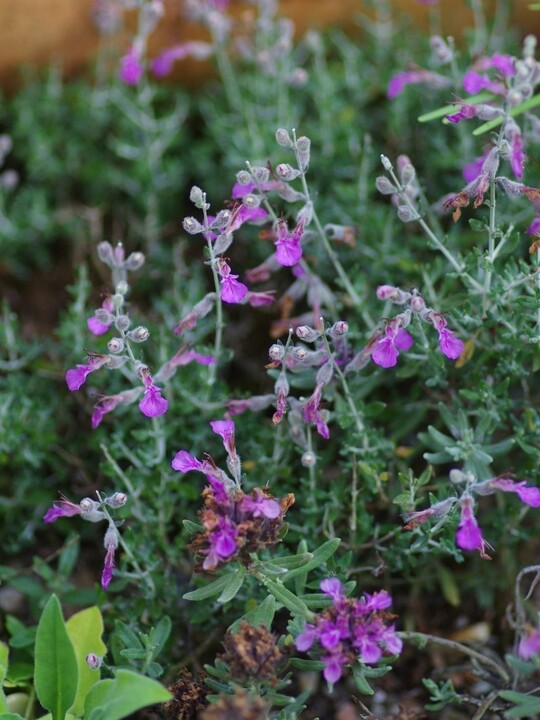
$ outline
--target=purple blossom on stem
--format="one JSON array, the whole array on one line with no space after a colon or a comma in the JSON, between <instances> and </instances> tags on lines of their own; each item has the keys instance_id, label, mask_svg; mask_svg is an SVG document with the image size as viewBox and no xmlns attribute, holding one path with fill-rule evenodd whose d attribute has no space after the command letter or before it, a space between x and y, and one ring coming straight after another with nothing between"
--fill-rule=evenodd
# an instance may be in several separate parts
<instances>
[{"instance_id":1,"label":"purple blossom on stem","mask_svg":"<svg viewBox=\"0 0 540 720\"><path fill-rule=\"evenodd\" d=\"M204 60L211 56L213 52L212 46L208 43L197 41L190 41L174 46L166 50L153 60L152 65L152 70L155 76L160 77L166 76L171 72L174 62L178 61L190 56L198 60Z\"/></svg>"},{"instance_id":2,"label":"purple blossom on stem","mask_svg":"<svg viewBox=\"0 0 540 720\"><path fill-rule=\"evenodd\" d=\"M449 85L450 81L442 75L422 69L399 72L391 78L387 90L387 97L392 100L403 91L406 86L413 84L425 84L434 88L441 88Z\"/></svg>"},{"instance_id":3,"label":"purple blossom on stem","mask_svg":"<svg viewBox=\"0 0 540 720\"><path fill-rule=\"evenodd\" d=\"M303 415L305 422L315 424L318 434L325 439L329 439L329 429L321 413L320 407L322 392L324 385L323 383L317 383L313 392L303 408Z\"/></svg>"},{"instance_id":4,"label":"purple blossom on stem","mask_svg":"<svg viewBox=\"0 0 540 720\"><path fill-rule=\"evenodd\" d=\"M488 90L496 94L503 94L505 91L504 85L497 81L492 80L489 76L477 73L471 70L465 73L463 80L463 87L468 94L474 95L479 93L483 90Z\"/></svg>"},{"instance_id":5,"label":"purple blossom on stem","mask_svg":"<svg viewBox=\"0 0 540 720\"><path fill-rule=\"evenodd\" d=\"M521 639L518 646L517 655L523 659L527 660L540 653L540 629L536 629Z\"/></svg>"},{"instance_id":6,"label":"purple blossom on stem","mask_svg":"<svg viewBox=\"0 0 540 720\"><path fill-rule=\"evenodd\" d=\"M120 62L119 79L124 83L131 86L136 86L139 82L144 72L144 68L140 61L139 55L134 46L131 46L126 54L121 58Z\"/></svg>"},{"instance_id":7,"label":"purple blossom on stem","mask_svg":"<svg viewBox=\"0 0 540 720\"><path fill-rule=\"evenodd\" d=\"M227 232L231 233L237 230L246 222L259 223L268 217L267 211L261 207L254 207L250 208L242 204L234 212L231 221L227 227Z\"/></svg>"},{"instance_id":8,"label":"purple blossom on stem","mask_svg":"<svg viewBox=\"0 0 540 720\"><path fill-rule=\"evenodd\" d=\"M379 338L373 345L371 352L371 356L374 362L385 369L396 365L399 354L399 350L408 351L413 343L413 338L407 331L400 327L400 321L395 318L387 324L384 332L384 336Z\"/></svg>"},{"instance_id":9,"label":"purple blossom on stem","mask_svg":"<svg viewBox=\"0 0 540 720\"><path fill-rule=\"evenodd\" d=\"M113 576L115 568L115 553L116 547L112 545L108 548L105 558L104 562L104 566L101 577L101 585L104 590L107 590L108 586L109 586Z\"/></svg>"},{"instance_id":10,"label":"purple blossom on stem","mask_svg":"<svg viewBox=\"0 0 540 720\"><path fill-rule=\"evenodd\" d=\"M104 334L108 331L112 324L112 320L108 323L103 323L94 315L87 319L87 326L89 331L93 334L97 336ZM110 313L114 310L113 305L109 296L103 300L102 307L103 309Z\"/></svg>"},{"instance_id":11,"label":"purple blossom on stem","mask_svg":"<svg viewBox=\"0 0 540 720\"><path fill-rule=\"evenodd\" d=\"M450 115L446 115L445 118L452 123L456 124L465 119L470 119L476 116L478 111L475 105L462 104L458 112Z\"/></svg>"},{"instance_id":12,"label":"purple blossom on stem","mask_svg":"<svg viewBox=\"0 0 540 720\"><path fill-rule=\"evenodd\" d=\"M107 363L109 359L107 355L100 355L96 354L89 358L88 364L79 364L74 368L67 371L65 377L69 390L73 392L79 390L86 381L88 375L97 370Z\"/></svg>"},{"instance_id":13,"label":"purple blossom on stem","mask_svg":"<svg viewBox=\"0 0 540 720\"><path fill-rule=\"evenodd\" d=\"M206 553L206 557L203 563L203 569L208 570L214 570L222 559L228 559L237 552L238 548L236 542L236 528L233 522L227 517L221 517L219 520L219 529L211 533L209 537L210 546Z\"/></svg>"},{"instance_id":14,"label":"purple blossom on stem","mask_svg":"<svg viewBox=\"0 0 540 720\"><path fill-rule=\"evenodd\" d=\"M514 121L508 120L506 128L506 135L510 145L510 163L512 171L518 180L522 179L524 170L524 166L526 159L526 155L524 151L524 145L522 133L518 125Z\"/></svg>"},{"instance_id":15,"label":"purple blossom on stem","mask_svg":"<svg viewBox=\"0 0 540 720\"><path fill-rule=\"evenodd\" d=\"M46 523L50 523L54 522L61 517L71 517L82 514L80 505L71 502L64 498L53 503L53 507L49 509L43 517L43 521Z\"/></svg>"},{"instance_id":16,"label":"purple blossom on stem","mask_svg":"<svg viewBox=\"0 0 540 720\"><path fill-rule=\"evenodd\" d=\"M439 337L439 343L441 351L444 355L450 359L458 359L462 353L465 347L463 341L456 337L454 333L447 326L446 320L442 314L432 311L427 315L427 319L434 325Z\"/></svg>"},{"instance_id":17,"label":"purple blossom on stem","mask_svg":"<svg viewBox=\"0 0 540 720\"><path fill-rule=\"evenodd\" d=\"M462 496L459 501L461 508L460 522L456 534L456 544L462 549L471 551L478 550L482 559L491 559L486 552L486 548L490 547L483 538L482 534L474 515L474 503L473 499L469 493L465 492Z\"/></svg>"},{"instance_id":18,"label":"purple blossom on stem","mask_svg":"<svg viewBox=\"0 0 540 720\"><path fill-rule=\"evenodd\" d=\"M235 445L235 423L231 420L219 420L217 421L211 421L210 425L214 433L218 435L222 438L224 446L229 456L237 456Z\"/></svg>"},{"instance_id":19,"label":"purple blossom on stem","mask_svg":"<svg viewBox=\"0 0 540 720\"><path fill-rule=\"evenodd\" d=\"M486 483L489 487L504 492L511 492L517 494L519 498L523 503L533 507L540 507L540 488L528 486L525 481L516 482L509 478L501 477L490 479L487 483Z\"/></svg>"},{"instance_id":20,"label":"purple blossom on stem","mask_svg":"<svg viewBox=\"0 0 540 720\"><path fill-rule=\"evenodd\" d=\"M281 265L287 267L291 267L297 264L302 257L302 252L301 241L304 229L304 221L300 221L290 234L288 230L287 224L283 219L277 222L276 233L276 239L275 244L276 248L275 257L276 261Z\"/></svg>"},{"instance_id":21,"label":"purple blossom on stem","mask_svg":"<svg viewBox=\"0 0 540 720\"><path fill-rule=\"evenodd\" d=\"M242 499L240 507L244 511L248 512L255 518L264 516L269 519L277 519L281 513L281 508L277 500L273 498L267 498L261 490L257 488L253 492L255 497L247 495Z\"/></svg>"},{"instance_id":22,"label":"purple blossom on stem","mask_svg":"<svg viewBox=\"0 0 540 720\"><path fill-rule=\"evenodd\" d=\"M535 236L540 236L540 214L538 214L531 223L526 230L527 234Z\"/></svg>"},{"instance_id":23,"label":"purple blossom on stem","mask_svg":"<svg viewBox=\"0 0 540 720\"><path fill-rule=\"evenodd\" d=\"M223 302L234 304L242 302L248 292L248 287L236 279L240 276L232 274L230 266L221 258L218 264L218 271L221 277L221 298Z\"/></svg>"},{"instance_id":24,"label":"purple blossom on stem","mask_svg":"<svg viewBox=\"0 0 540 720\"><path fill-rule=\"evenodd\" d=\"M483 165L487 156L487 153L483 153L485 154L476 158L468 164L463 167L462 174L466 183L470 183L478 178L482 170Z\"/></svg>"},{"instance_id":25,"label":"purple blossom on stem","mask_svg":"<svg viewBox=\"0 0 540 720\"><path fill-rule=\"evenodd\" d=\"M147 417L157 417L163 415L168 410L168 401L162 397L160 389L154 384L150 374L144 377L144 383L145 387L143 397L139 404L140 411Z\"/></svg>"}]
</instances>

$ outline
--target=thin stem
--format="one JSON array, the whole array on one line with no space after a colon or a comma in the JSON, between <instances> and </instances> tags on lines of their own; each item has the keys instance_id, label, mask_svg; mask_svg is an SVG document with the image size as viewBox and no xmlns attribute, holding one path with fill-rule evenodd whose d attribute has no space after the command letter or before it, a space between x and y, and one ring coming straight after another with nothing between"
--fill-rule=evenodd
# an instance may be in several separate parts
<instances>
[{"instance_id":1,"label":"thin stem","mask_svg":"<svg viewBox=\"0 0 540 720\"><path fill-rule=\"evenodd\" d=\"M489 221L488 234L488 242L487 267L485 271L482 298L482 317L484 320L487 316L487 310L489 306L489 295L491 288L491 284L493 272L493 263L495 255L496 210L496 190L495 183L493 180L490 185Z\"/></svg>"},{"instance_id":2,"label":"thin stem","mask_svg":"<svg viewBox=\"0 0 540 720\"><path fill-rule=\"evenodd\" d=\"M119 478L121 480L133 501L134 507L133 516L139 521L144 522L145 518L142 506L139 500L139 494L128 477L119 466L104 443L100 443L100 447L106 458Z\"/></svg>"},{"instance_id":3,"label":"thin stem","mask_svg":"<svg viewBox=\"0 0 540 720\"><path fill-rule=\"evenodd\" d=\"M473 13L475 30L475 40L474 53L485 53L487 46L488 36L485 15L482 0L471 0L471 8Z\"/></svg>"},{"instance_id":4,"label":"thin stem","mask_svg":"<svg viewBox=\"0 0 540 720\"><path fill-rule=\"evenodd\" d=\"M506 683L510 681L510 676L504 667L498 662L483 654L463 644L444 638L438 637L423 633L410 631L400 631L396 633L402 640L423 644L427 643L436 645L460 652L479 662L493 671Z\"/></svg>"},{"instance_id":5,"label":"thin stem","mask_svg":"<svg viewBox=\"0 0 540 720\"><path fill-rule=\"evenodd\" d=\"M217 370L222 350L224 324L223 313L223 306L221 298L221 291L220 280L216 265L216 258L208 224L206 194L203 192L203 201L202 206L204 221L204 227L203 236L207 242L207 246L210 258L210 265L213 277L215 293L216 293L216 329L214 347L214 355L216 362L209 366L208 385L213 386L216 380Z\"/></svg>"},{"instance_id":6,"label":"thin stem","mask_svg":"<svg viewBox=\"0 0 540 720\"><path fill-rule=\"evenodd\" d=\"M309 475L310 502L314 509L317 509L316 488L316 478L315 463L310 463L308 467ZM306 452L312 454L310 455L315 456L313 449L312 435L311 426L307 425L306 430L307 445Z\"/></svg>"},{"instance_id":7,"label":"thin stem","mask_svg":"<svg viewBox=\"0 0 540 720\"><path fill-rule=\"evenodd\" d=\"M493 704L497 698L499 693L499 690L494 690L487 696L485 700L474 715L472 720L481 720L489 709Z\"/></svg>"},{"instance_id":8,"label":"thin stem","mask_svg":"<svg viewBox=\"0 0 540 720\"><path fill-rule=\"evenodd\" d=\"M296 133L293 128L294 148L299 170L301 171L300 178L304 195L306 200L306 204L311 204L313 211L313 221L322 242L324 248L345 289L353 301L355 306L359 307L361 303L361 299L354 288L348 276L340 262L336 253L332 247L324 230L312 202L305 175L305 171L301 166L298 151L296 145Z\"/></svg>"},{"instance_id":9,"label":"thin stem","mask_svg":"<svg viewBox=\"0 0 540 720\"><path fill-rule=\"evenodd\" d=\"M161 463L165 456L165 438L160 420L158 417L152 417L153 434L155 441L156 453L155 458L147 462L151 467Z\"/></svg>"}]
</instances>

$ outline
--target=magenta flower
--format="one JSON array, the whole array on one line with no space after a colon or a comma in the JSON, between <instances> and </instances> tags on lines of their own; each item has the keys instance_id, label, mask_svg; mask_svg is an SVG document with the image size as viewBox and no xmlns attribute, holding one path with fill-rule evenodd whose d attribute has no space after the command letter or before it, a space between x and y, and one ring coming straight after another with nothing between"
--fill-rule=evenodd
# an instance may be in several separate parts
<instances>
[{"instance_id":1,"label":"magenta flower","mask_svg":"<svg viewBox=\"0 0 540 720\"><path fill-rule=\"evenodd\" d=\"M171 464L171 465L174 470L186 473L192 470L198 471L202 471L203 463L202 463L188 452L184 450L180 450L175 456Z\"/></svg>"},{"instance_id":2,"label":"magenta flower","mask_svg":"<svg viewBox=\"0 0 540 720\"><path fill-rule=\"evenodd\" d=\"M538 214L531 223L528 227L526 231L527 234L535 236L540 236L540 214Z\"/></svg>"},{"instance_id":3,"label":"magenta flower","mask_svg":"<svg viewBox=\"0 0 540 720\"><path fill-rule=\"evenodd\" d=\"M240 199L249 194L251 194L258 189L257 185L254 181L244 185L238 182L233 185L231 196L232 199ZM279 189L283 184L281 181L269 180L260 184L259 187L263 192Z\"/></svg>"},{"instance_id":4,"label":"magenta flower","mask_svg":"<svg viewBox=\"0 0 540 720\"><path fill-rule=\"evenodd\" d=\"M211 421L210 425L214 433L218 435L222 438L225 449L230 456L236 456L235 439L235 423L231 420L220 420L216 421Z\"/></svg>"},{"instance_id":5,"label":"magenta flower","mask_svg":"<svg viewBox=\"0 0 540 720\"><path fill-rule=\"evenodd\" d=\"M478 550L482 559L491 559L486 553L486 548L490 547L487 542L483 539L482 533L474 516L474 502L469 492L464 492L459 501L461 508L460 524L456 533L456 544L462 549L471 551Z\"/></svg>"},{"instance_id":6,"label":"magenta flower","mask_svg":"<svg viewBox=\"0 0 540 720\"><path fill-rule=\"evenodd\" d=\"M119 77L122 82L133 87L138 84L144 72L144 68L141 63L139 56L134 46L131 46L126 55L121 58L121 66L119 72Z\"/></svg>"},{"instance_id":7,"label":"magenta flower","mask_svg":"<svg viewBox=\"0 0 540 720\"><path fill-rule=\"evenodd\" d=\"M151 376L147 375L144 379L145 388L143 397L139 404L140 411L147 417L157 417L163 415L168 410L168 401L162 397L160 389L153 383Z\"/></svg>"},{"instance_id":8,"label":"magenta flower","mask_svg":"<svg viewBox=\"0 0 540 720\"><path fill-rule=\"evenodd\" d=\"M425 84L433 88L440 88L448 86L452 81L436 73L427 70L419 69L417 70L403 71L393 76L390 80L387 91L387 97L392 100L403 91L406 86L413 84Z\"/></svg>"},{"instance_id":9,"label":"magenta flower","mask_svg":"<svg viewBox=\"0 0 540 720\"><path fill-rule=\"evenodd\" d=\"M222 559L226 559L235 554L238 549L236 542L236 528L233 522L227 517L221 517L219 520L219 529L211 533L209 537L210 547L206 552L206 557L203 563L203 569L208 570L214 570Z\"/></svg>"},{"instance_id":10,"label":"magenta flower","mask_svg":"<svg viewBox=\"0 0 540 720\"><path fill-rule=\"evenodd\" d=\"M101 577L101 585L104 590L106 590L110 584L114 573L115 567L115 552L116 548L111 545L108 549L105 557L104 566Z\"/></svg>"},{"instance_id":11,"label":"magenta flower","mask_svg":"<svg viewBox=\"0 0 540 720\"><path fill-rule=\"evenodd\" d=\"M465 119L470 119L477 116L478 111L475 105L462 104L458 112L450 115L446 115L445 118L452 123L456 124Z\"/></svg>"},{"instance_id":12,"label":"magenta flower","mask_svg":"<svg viewBox=\"0 0 540 720\"><path fill-rule=\"evenodd\" d=\"M496 94L502 94L506 91L504 85L497 81L492 80L489 76L480 74L473 71L469 71L464 75L463 82L463 87L468 94L474 95L479 93L483 90L488 90Z\"/></svg>"},{"instance_id":13,"label":"magenta flower","mask_svg":"<svg viewBox=\"0 0 540 720\"><path fill-rule=\"evenodd\" d=\"M522 638L518 646L518 656L526 660L527 660L536 655L540 655L540 629L537 629L526 636Z\"/></svg>"},{"instance_id":14,"label":"magenta flower","mask_svg":"<svg viewBox=\"0 0 540 720\"><path fill-rule=\"evenodd\" d=\"M218 263L218 271L221 277L221 297L222 301L231 304L240 303L246 296L248 292L248 287L237 280L238 275L231 274L231 269L227 262L222 259L220 259Z\"/></svg>"},{"instance_id":15,"label":"magenta flower","mask_svg":"<svg viewBox=\"0 0 540 720\"><path fill-rule=\"evenodd\" d=\"M166 50L153 60L152 65L152 70L155 76L160 77L167 75L171 72L174 62L178 61L190 56L198 60L204 60L212 55L213 49L211 45L207 43L198 41L190 41L177 45Z\"/></svg>"},{"instance_id":16,"label":"magenta flower","mask_svg":"<svg viewBox=\"0 0 540 720\"><path fill-rule=\"evenodd\" d=\"M232 219L226 229L230 233L235 231L241 227L245 222L259 223L267 218L268 214L266 210L260 206L258 207L249 208L242 204L234 211Z\"/></svg>"},{"instance_id":17,"label":"magenta flower","mask_svg":"<svg viewBox=\"0 0 540 720\"><path fill-rule=\"evenodd\" d=\"M385 328L385 335L376 341L371 352L371 357L375 363L384 368L392 367L396 365L399 354L399 350L408 351L413 343L413 338L407 331L400 327L399 322L390 321Z\"/></svg>"},{"instance_id":18,"label":"magenta flower","mask_svg":"<svg viewBox=\"0 0 540 720\"><path fill-rule=\"evenodd\" d=\"M94 315L87 319L87 326L89 331L93 334L98 336L107 332L113 323L112 316L111 321L106 323L102 322ZM113 305L110 297L106 297L102 304L102 308L110 314L113 310Z\"/></svg>"},{"instance_id":19,"label":"magenta flower","mask_svg":"<svg viewBox=\"0 0 540 720\"><path fill-rule=\"evenodd\" d=\"M438 333L441 352L450 359L457 359L462 354L465 347L463 341L456 337L452 331L447 328L447 322L443 315L433 311L428 314L427 318L434 326Z\"/></svg>"},{"instance_id":20,"label":"magenta flower","mask_svg":"<svg viewBox=\"0 0 540 720\"><path fill-rule=\"evenodd\" d=\"M468 183L470 183L477 179L480 174L481 174L483 166L487 156L487 153L483 153L485 154L476 158L472 161L463 167L462 173L464 180Z\"/></svg>"},{"instance_id":21,"label":"magenta flower","mask_svg":"<svg viewBox=\"0 0 540 720\"><path fill-rule=\"evenodd\" d=\"M275 301L275 290L260 292L255 292L249 291L246 297L249 304L253 307L260 307L265 306L271 304Z\"/></svg>"},{"instance_id":22,"label":"magenta flower","mask_svg":"<svg viewBox=\"0 0 540 720\"><path fill-rule=\"evenodd\" d=\"M279 517L281 513L281 508L278 501L272 498L267 498L261 490L257 488L252 492L256 495L254 497L247 495L242 499L241 506L241 510L248 512L255 518L263 516L269 519L275 519Z\"/></svg>"},{"instance_id":23,"label":"magenta flower","mask_svg":"<svg viewBox=\"0 0 540 720\"><path fill-rule=\"evenodd\" d=\"M101 423L104 415L114 410L122 401L121 395L115 395L113 396L106 396L101 398L94 406L94 411L91 417L91 423L92 429L96 429Z\"/></svg>"},{"instance_id":24,"label":"magenta flower","mask_svg":"<svg viewBox=\"0 0 540 720\"><path fill-rule=\"evenodd\" d=\"M66 373L65 379L69 389L71 392L78 390L86 381L88 375L93 372L99 369L109 361L109 357L106 355L102 355L94 354L89 359L88 364L79 364L73 369L69 369Z\"/></svg>"},{"instance_id":25,"label":"magenta flower","mask_svg":"<svg viewBox=\"0 0 540 720\"><path fill-rule=\"evenodd\" d=\"M276 261L281 265L287 267L291 267L295 265L300 261L302 254L301 240L303 235L304 227L305 223L301 220L290 234L287 225L283 219L277 222L276 233L276 239L275 244L276 248L275 257Z\"/></svg>"},{"instance_id":26,"label":"magenta flower","mask_svg":"<svg viewBox=\"0 0 540 720\"><path fill-rule=\"evenodd\" d=\"M506 135L510 145L510 165L515 177L520 180L523 176L524 166L526 159L526 155L524 151L524 145L522 133L518 125L511 120L507 122L506 131Z\"/></svg>"},{"instance_id":27,"label":"magenta flower","mask_svg":"<svg viewBox=\"0 0 540 720\"><path fill-rule=\"evenodd\" d=\"M320 588L324 594L328 595L335 601L344 597L343 588L341 581L340 582L338 578L333 577L323 580L320 584Z\"/></svg>"},{"instance_id":28,"label":"magenta flower","mask_svg":"<svg viewBox=\"0 0 540 720\"><path fill-rule=\"evenodd\" d=\"M499 477L485 482L487 486L504 492L511 492L516 493L522 502L533 507L540 507L540 488L528 486L525 481L515 482L509 478Z\"/></svg>"},{"instance_id":29,"label":"magenta flower","mask_svg":"<svg viewBox=\"0 0 540 720\"><path fill-rule=\"evenodd\" d=\"M314 424L319 435L325 439L329 439L330 435L328 426L323 417L320 406L322 391L324 384L320 383L317 383L313 393L303 407L303 415L305 422Z\"/></svg>"},{"instance_id":30,"label":"magenta flower","mask_svg":"<svg viewBox=\"0 0 540 720\"><path fill-rule=\"evenodd\" d=\"M50 523L54 522L61 517L72 517L81 514L81 509L80 505L71 502L64 498L60 499L62 500L53 503L53 507L49 509L43 517L44 523Z\"/></svg>"}]
</instances>

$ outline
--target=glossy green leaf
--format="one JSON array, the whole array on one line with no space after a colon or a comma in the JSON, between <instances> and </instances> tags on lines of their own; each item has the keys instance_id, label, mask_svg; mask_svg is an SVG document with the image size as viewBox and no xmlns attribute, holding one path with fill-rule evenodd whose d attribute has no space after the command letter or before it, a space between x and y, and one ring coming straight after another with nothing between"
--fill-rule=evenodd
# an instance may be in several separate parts
<instances>
[{"instance_id":1,"label":"glossy green leaf","mask_svg":"<svg viewBox=\"0 0 540 720\"><path fill-rule=\"evenodd\" d=\"M104 629L103 620L99 608L95 606L86 609L73 615L66 623L66 629L74 647L79 673L79 681L75 700L69 711L76 715L81 715L83 711L85 698L91 688L100 678L100 672L90 668L86 662L86 655L93 653L101 657L106 654L106 647L101 639Z\"/></svg>"},{"instance_id":2,"label":"glossy green leaf","mask_svg":"<svg viewBox=\"0 0 540 720\"><path fill-rule=\"evenodd\" d=\"M42 706L50 711L53 720L64 720L68 710L72 705L76 697L78 681L78 672L76 656L63 619L60 603L56 595L52 595L44 608L37 628L35 648L35 688L37 696Z\"/></svg>"},{"instance_id":3,"label":"glossy green leaf","mask_svg":"<svg viewBox=\"0 0 540 720\"><path fill-rule=\"evenodd\" d=\"M113 680L100 681L92 688L87 696L85 706L85 720L121 720L142 708L171 699L172 694L158 682L129 670L120 669Z\"/></svg>"}]
</instances>

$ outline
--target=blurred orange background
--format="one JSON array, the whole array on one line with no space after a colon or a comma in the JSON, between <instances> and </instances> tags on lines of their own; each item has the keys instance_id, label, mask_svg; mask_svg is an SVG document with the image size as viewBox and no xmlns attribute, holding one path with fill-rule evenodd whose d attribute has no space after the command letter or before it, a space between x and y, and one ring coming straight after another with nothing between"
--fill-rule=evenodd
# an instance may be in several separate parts
<instances>
[{"instance_id":1,"label":"blurred orange background","mask_svg":"<svg viewBox=\"0 0 540 720\"><path fill-rule=\"evenodd\" d=\"M82 72L95 55L99 44L99 35L92 19L93 0L0 0L0 86L8 92L21 83L19 69L23 64L43 66L53 61L60 61L67 77ZM354 21L360 13L373 17L373 4L359 0L280 0L281 15L294 19L298 34L309 28L338 25L352 32L360 26ZM181 0L165 0L166 12L150 41L150 56L154 55L161 49L188 39L205 39L204 30L183 17ZM511 23L524 35L540 29L540 13L529 10L527 0L503 1L487 0L483 3L488 14L496 8L506 8L511 17ZM440 0L435 11L440 14L442 32L459 38L464 28L471 25L472 15L464 0ZM434 7L422 4L416 0L392 0L389 4L393 15L402 17L402 22L416 25L427 30L430 25L430 13L434 13ZM208 65L188 60L176 67L174 79L193 85L209 72ZM232 7L235 12L241 12L245 5L233 0ZM128 20L135 28L135 13ZM126 45L130 40L126 34Z\"/></svg>"}]
</instances>

